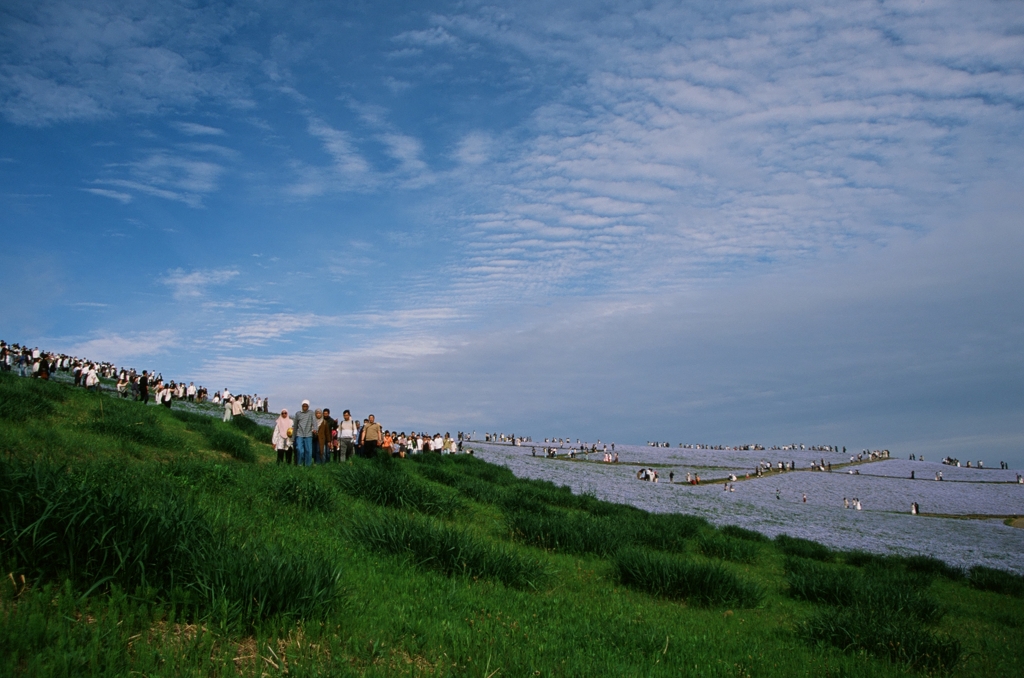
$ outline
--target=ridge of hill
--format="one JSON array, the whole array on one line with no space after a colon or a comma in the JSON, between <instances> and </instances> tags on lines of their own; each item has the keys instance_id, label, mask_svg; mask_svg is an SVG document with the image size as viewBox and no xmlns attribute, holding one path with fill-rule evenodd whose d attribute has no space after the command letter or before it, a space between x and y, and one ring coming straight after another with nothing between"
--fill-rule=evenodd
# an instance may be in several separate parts
<instances>
[{"instance_id":1,"label":"ridge of hill","mask_svg":"<svg viewBox=\"0 0 1024 678\"><path fill-rule=\"evenodd\" d=\"M58 384L0 374L0 559L7 575L0 589L0 676L127 675L353 675L579 676L618 675L897 676L912 672L978 676L1013 676L1024 659L1024 577L984 567L963 571L927 557L904 558L835 551L810 541L712 525L698 516L653 514L540 481L518 478L507 469L464 455L364 460L303 468L275 464L267 429L247 419L224 423L206 415L113 399Z\"/></svg>"}]
</instances>

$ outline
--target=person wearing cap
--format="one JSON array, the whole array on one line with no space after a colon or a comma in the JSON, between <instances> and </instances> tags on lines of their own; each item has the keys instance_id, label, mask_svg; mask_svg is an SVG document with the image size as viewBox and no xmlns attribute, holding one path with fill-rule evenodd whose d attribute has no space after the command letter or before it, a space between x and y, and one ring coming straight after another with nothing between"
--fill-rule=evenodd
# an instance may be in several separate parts
<instances>
[{"instance_id":1,"label":"person wearing cap","mask_svg":"<svg viewBox=\"0 0 1024 678\"><path fill-rule=\"evenodd\" d=\"M314 412L310 410L309 400L303 400L300 411L296 413L293 421L295 454L297 465L311 466L312 462L313 436L316 429L316 420Z\"/></svg>"},{"instance_id":2,"label":"person wearing cap","mask_svg":"<svg viewBox=\"0 0 1024 678\"><path fill-rule=\"evenodd\" d=\"M293 423L286 409L282 409L279 419L275 423L272 439L272 442L277 452L277 463L282 463L291 464L293 459L293 449L291 443L291 436Z\"/></svg>"}]
</instances>

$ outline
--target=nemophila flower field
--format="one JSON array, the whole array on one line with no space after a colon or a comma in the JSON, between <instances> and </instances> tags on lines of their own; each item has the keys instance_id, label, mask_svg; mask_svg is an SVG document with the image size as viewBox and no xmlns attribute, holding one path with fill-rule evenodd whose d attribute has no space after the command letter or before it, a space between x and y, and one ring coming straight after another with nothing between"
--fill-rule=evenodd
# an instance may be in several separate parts
<instances>
[{"instance_id":1,"label":"nemophila flower field","mask_svg":"<svg viewBox=\"0 0 1024 678\"><path fill-rule=\"evenodd\" d=\"M834 468L849 461L850 455L793 450L777 451L697 450L617 445L619 464L602 463L600 454L575 459L532 457L530 447L473 443L480 458L506 466L520 477L545 479L604 500L629 504L653 512L701 515L716 525L737 525L772 536L782 534L811 539L835 548L889 554L934 556L956 566L984 565L1024 573L1024 530L1004 524L1003 517L1024 515L1024 485L1015 484L1015 471L958 468L936 463L890 459ZM762 459L771 463L795 461L798 469L808 469L812 460L833 462L833 473L804 470L783 473L771 472L760 478L743 479ZM642 463L657 467L660 478L658 484L636 480L636 471ZM724 491L724 484L705 482L725 478L732 472L736 473L735 491ZM687 472L700 473L703 482L699 487L683 483ZM843 498L860 500L863 510L844 509ZM911 503L917 502L923 515L911 515ZM943 471L944 481L933 480L936 471ZM675 472L675 484L668 483L669 472ZM916 480L908 478L914 469Z\"/></svg>"}]
</instances>

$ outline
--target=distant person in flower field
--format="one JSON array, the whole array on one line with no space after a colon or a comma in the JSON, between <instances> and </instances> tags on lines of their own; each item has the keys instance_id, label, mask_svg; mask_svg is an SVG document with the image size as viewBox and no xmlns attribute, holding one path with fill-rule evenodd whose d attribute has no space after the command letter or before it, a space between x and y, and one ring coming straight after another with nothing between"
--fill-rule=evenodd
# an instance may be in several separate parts
<instances>
[{"instance_id":1,"label":"distant person in flower field","mask_svg":"<svg viewBox=\"0 0 1024 678\"><path fill-rule=\"evenodd\" d=\"M309 467L312 463L312 439L316 429L316 420L314 412L310 410L310 400L302 400L301 410L297 412L293 423L295 452L298 465Z\"/></svg>"}]
</instances>

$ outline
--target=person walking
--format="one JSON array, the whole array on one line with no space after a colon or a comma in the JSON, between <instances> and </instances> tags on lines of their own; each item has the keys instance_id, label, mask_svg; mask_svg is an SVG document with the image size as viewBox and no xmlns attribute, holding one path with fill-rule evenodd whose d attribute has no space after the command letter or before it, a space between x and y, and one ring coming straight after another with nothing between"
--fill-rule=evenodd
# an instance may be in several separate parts
<instances>
[{"instance_id":1,"label":"person walking","mask_svg":"<svg viewBox=\"0 0 1024 678\"><path fill-rule=\"evenodd\" d=\"M321 452L321 463L327 463L331 460L333 449L333 431L336 427L336 422L330 415L330 408L324 408L318 427L317 434L318 442Z\"/></svg>"},{"instance_id":2,"label":"person walking","mask_svg":"<svg viewBox=\"0 0 1024 678\"><path fill-rule=\"evenodd\" d=\"M223 400L224 407L223 420L225 423L231 421L233 414L233 404L234 398L228 397Z\"/></svg>"},{"instance_id":3,"label":"person walking","mask_svg":"<svg viewBox=\"0 0 1024 678\"><path fill-rule=\"evenodd\" d=\"M361 442L363 450L363 455L367 458L373 458L377 456L377 448L383 442L382 430L381 426L375 422L375 418L372 414L368 416L367 423L363 428L361 432Z\"/></svg>"},{"instance_id":4,"label":"person walking","mask_svg":"<svg viewBox=\"0 0 1024 678\"><path fill-rule=\"evenodd\" d=\"M312 463L312 441L316 428L316 421L314 412L310 410L309 400L302 400L301 410L297 412L293 421L294 443L297 465L309 467Z\"/></svg>"},{"instance_id":5,"label":"person walking","mask_svg":"<svg viewBox=\"0 0 1024 678\"><path fill-rule=\"evenodd\" d=\"M287 410L283 409L275 425L272 438L272 442L277 452L277 464L283 463L292 464L293 452L291 442L291 437L293 422L289 416Z\"/></svg>"},{"instance_id":6,"label":"person walking","mask_svg":"<svg viewBox=\"0 0 1024 678\"><path fill-rule=\"evenodd\" d=\"M344 457L347 462L351 458L355 451L355 442L358 438L358 424L352 417L350 411L346 409L343 413L343 418L339 425L339 434L340 444L344 451Z\"/></svg>"}]
</instances>

